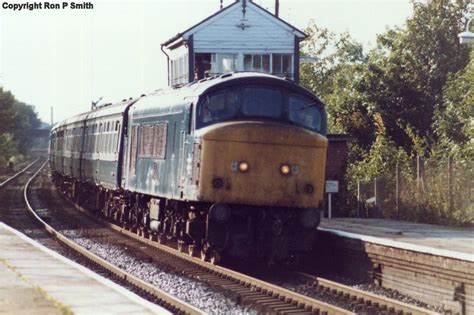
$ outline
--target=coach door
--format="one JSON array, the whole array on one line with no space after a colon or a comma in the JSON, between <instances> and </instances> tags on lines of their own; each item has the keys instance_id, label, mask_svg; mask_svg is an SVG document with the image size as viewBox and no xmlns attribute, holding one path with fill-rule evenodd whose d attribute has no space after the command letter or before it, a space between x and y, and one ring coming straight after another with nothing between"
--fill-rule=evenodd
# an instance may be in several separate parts
<instances>
[{"instance_id":1,"label":"coach door","mask_svg":"<svg viewBox=\"0 0 474 315\"><path fill-rule=\"evenodd\" d=\"M136 174L137 153L138 149L138 135L139 125L135 125L131 127L130 146L130 155L128 161L129 178L135 178Z\"/></svg>"}]
</instances>

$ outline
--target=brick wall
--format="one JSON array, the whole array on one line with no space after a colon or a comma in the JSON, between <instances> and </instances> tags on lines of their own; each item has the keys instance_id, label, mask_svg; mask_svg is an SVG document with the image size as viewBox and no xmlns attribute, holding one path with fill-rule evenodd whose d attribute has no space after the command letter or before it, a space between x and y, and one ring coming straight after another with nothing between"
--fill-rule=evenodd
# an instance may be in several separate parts
<instances>
[{"instance_id":1,"label":"brick wall","mask_svg":"<svg viewBox=\"0 0 474 315\"><path fill-rule=\"evenodd\" d=\"M326 180L336 180L343 181L347 166L348 155L347 146L348 141L350 141L350 137L345 134L328 134L327 136L329 141L328 146L327 156L326 175Z\"/></svg>"},{"instance_id":2,"label":"brick wall","mask_svg":"<svg viewBox=\"0 0 474 315\"><path fill-rule=\"evenodd\" d=\"M347 199L346 184L344 180L347 167L348 155L348 147L347 149L348 142L352 140L347 134L330 134L327 136L328 140L328 147L326 165L326 180L335 180L339 182L339 193L332 195L332 213L333 217L347 217L352 210L347 206L346 197ZM324 206L326 213L327 211L327 199ZM326 199L328 195L325 195Z\"/></svg>"}]
</instances>

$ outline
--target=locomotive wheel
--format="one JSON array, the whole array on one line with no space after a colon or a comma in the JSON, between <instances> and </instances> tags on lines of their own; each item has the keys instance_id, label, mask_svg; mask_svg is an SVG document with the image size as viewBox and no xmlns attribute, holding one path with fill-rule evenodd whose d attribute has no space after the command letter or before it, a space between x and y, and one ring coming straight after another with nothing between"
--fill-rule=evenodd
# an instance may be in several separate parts
<instances>
[{"instance_id":1,"label":"locomotive wheel","mask_svg":"<svg viewBox=\"0 0 474 315\"><path fill-rule=\"evenodd\" d=\"M202 248L200 252L201 260L207 262L209 259L209 254L207 250L203 249Z\"/></svg>"},{"instance_id":2,"label":"locomotive wheel","mask_svg":"<svg viewBox=\"0 0 474 315\"><path fill-rule=\"evenodd\" d=\"M196 251L196 246L194 245L189 245L188 248L188 254L193 257Z\"/></svg>"},{"instance_id":3,"label":"locomotive wheel","mask_svg":"<svg viewBox=\"0 0 474 315\"><path fill-rule=\"evenodd\" d=\"M166 244L167 239L165 235L163 234L159 234L157 237L157 242L160 244L164 244L162 245Z\"/></svg>"},{"instance_id":4,"label":"locomotive wheel","mask_svg":"<svg viewBox=\"0 0 474 315\"><path fill-rule=\"evenodd\" d=\"M215 250L211 250L209 255L210 257L209 259L211 264L216 265L218 265L220 263L221 259L221 255L219 251Z\"/></svg>"},{"instance_id":5,"label":"locomotive wheel","mask_svg":"<svg viewBox=\"0 0 474 315\"><path fill-rule=\"evenodd\" d=\"M200 254L201 260L206 262L209 261L210 255L210 247L208 243L206 242L205 241L202 245L200 252Z\"/></svg>"}]
</instances>

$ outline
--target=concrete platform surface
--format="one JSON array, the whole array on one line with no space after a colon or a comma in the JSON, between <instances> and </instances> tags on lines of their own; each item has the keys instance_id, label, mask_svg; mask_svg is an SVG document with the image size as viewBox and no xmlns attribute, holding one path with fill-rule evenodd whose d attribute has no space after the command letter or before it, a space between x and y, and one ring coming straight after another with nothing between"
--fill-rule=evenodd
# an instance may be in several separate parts
<instances>
[{"instance_id":1,"label":"concrete platform surface","mask_svg":"<svg viewBox=\"0 0 474 315\"><path fill-rule=\"evenodd\" d=\"M0 314L171 314L166 310L149 302L109 280L62 256L52 251L1 222L0 224Z\"/></svg>"},{"instance_id":2,"label":"concrete platform surface","mask_svg":"<svg viewBox=\"0 0 474 315\"><path fill-rule=\"evenodd\" d=\"M325 218L320 223L319 230L333 233L342 236L379 244L441 256L444 256L474 262L474 228L454 228L425 224L414 223L402 221L379 219L335 218L329 219Z\"/></svg>"}]
</instances>

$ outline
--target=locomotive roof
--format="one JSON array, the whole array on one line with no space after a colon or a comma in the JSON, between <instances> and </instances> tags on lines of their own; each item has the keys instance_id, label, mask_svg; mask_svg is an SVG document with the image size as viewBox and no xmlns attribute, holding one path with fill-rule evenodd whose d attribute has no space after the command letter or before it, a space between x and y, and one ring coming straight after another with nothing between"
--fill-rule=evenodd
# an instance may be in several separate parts
<instances>
[{"instance_id":1,"label":"locomotive roof","mask_svg":"<svg viewBox=\"0 0 474 315\"><path fill-rule=\"evenodd\" d=\"M163 102L162 104L170 109L176 105L193 102L201 95L205 93L219 88L237 84L250 84L269 83L292 89L306 95L311 98L319 100L314 94L293 82L276 76L262 73L250 72L237 72L235 73L229 73L196 81L179 87L175 87L157 90L140 98L129 99L122 102L98 108L69 118L62 121L52 128L53 130L66 125L88 119L107 116L122 113L130 104L137 102L133 106L134 110L142 111L143 110L147 111L157 107L155 101L155 97L159 97Z\"/></svg>"},{"instance_id":2,"label":"locomotive roof","mask_svg":"<svg viewBox=\"0 0 474 315\"><path fill-rule=\"evenodd\" d=\"M304 88L292 81L268 74L256 72L231 72L233 73L228 73L218 76L207 78L177 87L158 90L149 95L179 94L183 94L183 97L199 96L215 88L241 83L251 83L255 84L262 83L269 83L276 84L290 88L299 90L305 94L310 94L312 98L315 98L313 94Z\"/></svg>"}]
</instances>

